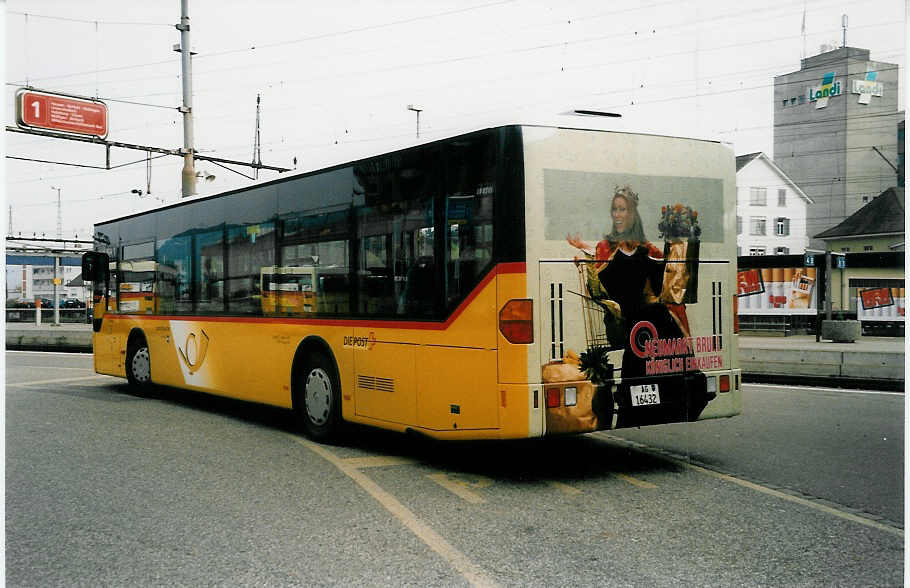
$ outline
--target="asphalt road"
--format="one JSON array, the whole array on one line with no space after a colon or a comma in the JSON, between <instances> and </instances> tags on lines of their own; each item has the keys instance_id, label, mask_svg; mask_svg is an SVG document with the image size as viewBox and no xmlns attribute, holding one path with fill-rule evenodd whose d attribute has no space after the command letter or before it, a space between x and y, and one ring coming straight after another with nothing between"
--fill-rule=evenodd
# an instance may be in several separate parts
<instances>
[{"instance_id":1,"label":"asphalt road","mask_svg":"<svg viewBox=\"0 0 910 588\"><path fill-rule=\"evenodd\" d=\"M726 420L524 442L446 444L358 429L339 445L317 445L296 434L285 411L170 390L150 399L131 395L122 381L92 374L90 356L8 352L6 366L6 584L10 586L409 585L629 585L656 586L901 585L903 581L903 396L747 386L744 416Z\"/></svg>"}]
</instances>

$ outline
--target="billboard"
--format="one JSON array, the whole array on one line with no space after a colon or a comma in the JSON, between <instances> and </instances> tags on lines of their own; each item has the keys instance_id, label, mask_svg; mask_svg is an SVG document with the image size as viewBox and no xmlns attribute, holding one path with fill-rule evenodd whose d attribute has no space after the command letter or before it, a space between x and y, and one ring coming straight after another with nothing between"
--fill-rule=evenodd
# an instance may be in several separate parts
<instances>
[{"instance_id":1,"label":"billboard","mask_svg":"<svg viewBox=\"0 0 910 588\"><path fill-rule=\"evenodd\" d=\"M791 267L789 268L756 268L740 270L737 275L738 315L769 315L816 314L816 268Z\"/></svg>"}]
</instances>

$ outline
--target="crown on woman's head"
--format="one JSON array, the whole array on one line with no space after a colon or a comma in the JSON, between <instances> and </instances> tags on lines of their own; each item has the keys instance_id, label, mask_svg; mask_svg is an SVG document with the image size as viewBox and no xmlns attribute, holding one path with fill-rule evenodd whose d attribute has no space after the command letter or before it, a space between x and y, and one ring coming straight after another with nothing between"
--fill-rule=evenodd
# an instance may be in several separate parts
<instances>
[{"instance_id":1,"label":"crown on woman's head","mask_svg":"<svg viewBox=\"0 0 910 588\"><path fill-rule=\"evenodd\" d=\"M614 196L621 196L631 202L637 207L639 200L638 194L633 191L629 185L625 185L623 186L616 186L614 192Z\"/></svg>"}]
</instances>

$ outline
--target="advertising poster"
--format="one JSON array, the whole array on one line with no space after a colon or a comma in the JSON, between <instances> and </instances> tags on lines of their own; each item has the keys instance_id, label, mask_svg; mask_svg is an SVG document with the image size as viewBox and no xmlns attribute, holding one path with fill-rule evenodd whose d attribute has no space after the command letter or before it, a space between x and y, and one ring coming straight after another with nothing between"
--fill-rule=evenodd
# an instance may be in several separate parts
<instances>
[{"instance_id":1,"label":"advertising poster","mask_svg":"<svg viewBox=\"0 0 910 588\"><path fill-rule=\"evenodd\" d=\"M762 280L761 272L756 268L737 271L737 296L740 297L764 293L764 284Z\"/></svg>"},{"instance_id":2,"label":"advertising poster","mask_svg":"<svg viewBox=\"0 0 910 588\"><path fill-rule=\"evenodd\" d=\"M905 316L905 289L893 287L863 288L857 291L857 319L861 321L903 321Z\"/></svg>"},{"instance_id":3,"label":"advertising poster","mask_svg":"<svg viewBox=\"0 0 910 588\"><path fill-rule=\"evenodd\" d=\"M892 306L894 303L890 288L885 287L883 288L876 288L860 290L860 297L863 309L868 310L888 306Z\"/></svg>"},{"instance_id":4,"label":"advertising poster","mask_svg":"<svg viewBox=\"0 0 910 588\"><path fill-rule=\"evenodd\" d=\"M737 275L738 315L771 315L816 314L816 268L791 267L789 268L768 268L740 270Z\"/></svg>"}]
</instances>

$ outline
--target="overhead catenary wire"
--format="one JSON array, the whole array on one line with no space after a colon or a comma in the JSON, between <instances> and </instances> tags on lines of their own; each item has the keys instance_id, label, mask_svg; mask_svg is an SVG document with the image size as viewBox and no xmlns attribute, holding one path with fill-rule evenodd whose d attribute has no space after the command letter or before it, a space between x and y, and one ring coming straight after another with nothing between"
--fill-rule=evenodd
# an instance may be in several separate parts
<instances>
[{"instance_id":1,"label":"overhead catenary wire","mask_svg":"<svg viewBox=\"0 0 910 588\"><path fill-rule=\"evenodd\" d=\"M517 0L497 0L485 4L462 8L426 15L417 16L404 19L316 35L312 37L260 45L259 48L276 47L283 45L333 37L400 25L460 13L506 4L513 3ZM43 80L58 79L93 74L97 71L108 72L173 63L169 60L163 61L150 62L128 66L122 66L82 72L49 76L37 76L33 79ZM173 23L136 23L105 21L105 24L114 24L173 27ZM255 51L257 46L224 50L216 54L225 55L242 51ZM65 18L67 17L57 17L56 19L88 24L97 22L96 20ZM214 51L195 57L198 59L216 55ZM27 19L31 13L17 12L9 13L21 15ZM54 18L54 17L38 15L42 18Z\"/></svg>"},{"instance_id":2,"label":"overhead catenary wire","mask_svg":"<svg viewBox=\"0 0 910 588\"><path fill-rule=\"evenodd\" d=\"M325 38L357 32L364 28L358 29L351 29L322 34L316 36L274 43L275 46L280 46L284 44L307 41L321 38ZM684 23L680 25L665 27L660 30L672 30L675 28L686 28L691 27L700 22L708 22L733 18L741 18L742 10L735 15L721 15L698 21L692 21ZM626 33L618 33L611 35L601 36L585 39L578 39L566 41L561 41L548 45L554 47L558 46L569 45L607 39L613 37L619 38ZM493 3L430 15L426 15L421 17L414 17L414 19L430 18L436 18L440 16L490 6L506 3L509 2L495 2ZM233 49L219 52L202 53L196 56L194 62L198 63L200 59L223 54L231 54L244 49ZM365 28L380 28L411 21L413 19L405 19L401 21L396 21L374 25ZM155 62L136 65L136 67L143 67L151 65L170 64L171 60L166 62ZM588 18L618 13L628 11L626 10L621 10L617 11L612 11ZM199 68L196 73L197 77L207 74L203 68ZM640 7L641 10L664 4L670 4L670 2L666 2L646 7ZM535 46L528 48L519 48L511 51L534 50ZM462 56L453 58L457 60L464 59L469 59L472 57L466 56ZM88 71L83 74L66 74L69 75L82 75L95 73L95 71ZM265 44L256 45L260 49L271 45ZM865 27L872 26L881 26L888 23L881 23L874 25L865 25ZM474 58L479 58L488 57L490 54L484 54ZM753 9L747 13L757 12L763 9ZM371 48L370 53L375 55L376 49ZM575 21L579 21L586 20L586 18L576 18ZM359 75L356 71L345 75ZM99 71L113 71L120 68L109 69ZM234 70L236 67L236 63L229 69ZM790 38L797 37L799 35L788 37ZM438 62L431 62L432 65ZM37 78L40 79L50 79L48 78ZM865 28L863 27L853 27L856 28Z\"/></svg>"},{"instance_id":3,"label":"overhead catenary wire","mask_svg":"<svg viewBox=\"0 0 910 588\"><path fill-rule=\"evenodd\" d=\"M365 140L370 141L379 141L389 137L393 137L396 135L392 134L392 135L379 136ZM638 104L648 104L653 103L653 101L642 101ZM728 15L722 15L717 18L728 18ZM785 4L775 8L786 8ZM277 143L271 142L267 145L273 146ZM698 96L702 98L706 95L703 93ZM347 31L345 31L338 34L347 34ZM94 21L85 21L88 22L96 22ZM355 71L353 75L357 75ZM261 49L264 46L260 46ZM681 99L678 96L677 99ZM681 98L685 100L685 97ZM758 9L754 9L757 11ZM171 63L170 61L167 63Z\"/></svg>"}]
</instances>

